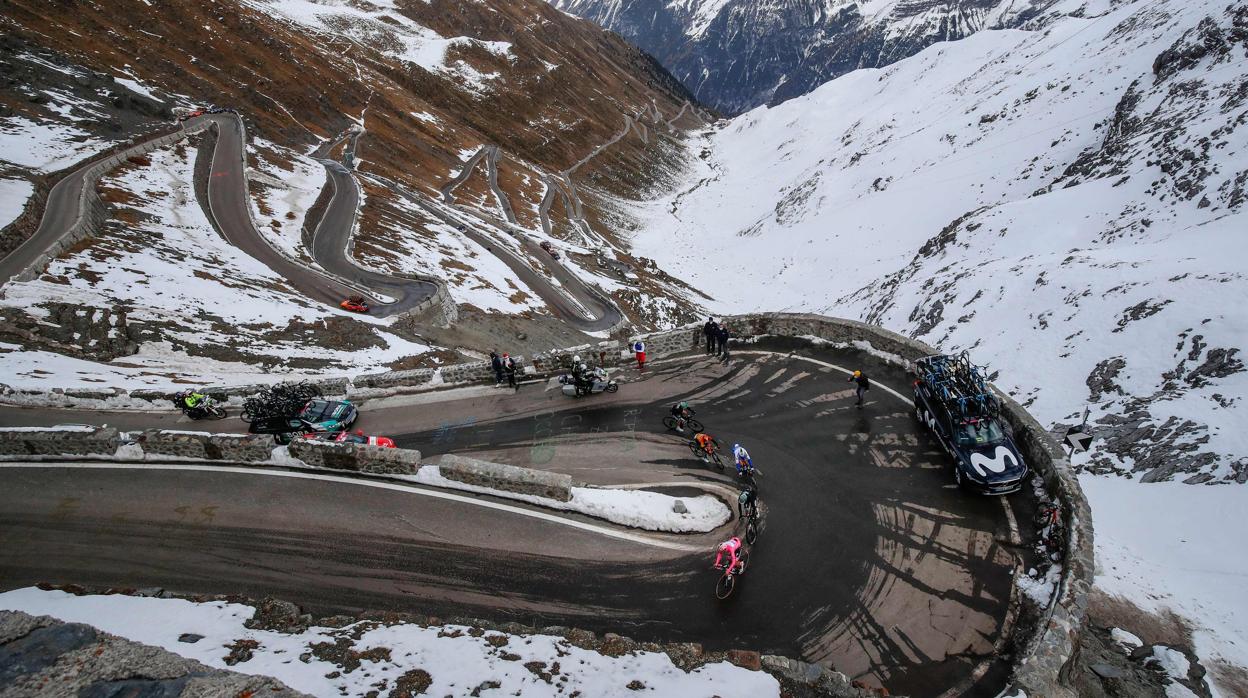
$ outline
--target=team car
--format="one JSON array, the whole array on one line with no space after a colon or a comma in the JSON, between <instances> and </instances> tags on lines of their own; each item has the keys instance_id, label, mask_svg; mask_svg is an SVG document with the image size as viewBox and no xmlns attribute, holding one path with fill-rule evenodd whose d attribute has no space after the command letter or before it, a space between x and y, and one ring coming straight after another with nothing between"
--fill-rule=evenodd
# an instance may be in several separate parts
<instances>
[{"instance_id":1,"label":"team car","mask_svg":"<svg viewBox=\"0 0 1248 698\"><path fill-rule=\"evenodd\" d=\"M340 307L351 312L362 313L368 313L370 309L366 301L360 296L352 296L340 302Z\"/></svg>"},{"instance_id":2,"label":"team car","mask_svg":"<svg viewBox=\"0 0 1248 698\"><path fill-rule=\"evenodd\" d=\"M307 402L303 408L295 415L269 415L256 418L249 423L249 432L255 434L272 434L279 444L288 444L295 435L310 435L327 434L336 436L340 432L347 431L359 416L356 407L349 402L318 399L314 399Z\"/></svg>"},{"instance_id":3,"label":"team car","mask_svg":"<svg viewBox=\"0 0 1248 698\"><path fill-rule=\"evenodd\" d=\"M338 432L348 430L358 417L357 408L348 401L314 399L307 402L303 409L297 414L297 419L308 425L306 431L315 432Z\"/></svg>"},{"instance_id":4,"label":"team car","mask_svg":"<svg viewBox=\"0 0 1248 698\"><path fill-rule=\"evenodd\" d=\"M313 433L305 434L304 438L322 441L376 446L386 448L395 448L396 444L393 440L387 437L365 435L362 430L350 431Z\"/></svg>"},{"instance_id":5,"label":"team car","mask_svg":"<svg viewBox=\"0 0 1248 698\"><path fill-rule=\"evenodd\" d=\"M955 461L954 480L960 487L988 495L1000 495L1018 492L1029 472L1007 425L1000 419L1000 401L988 387L980 368L971 364L967 352L957 356L939 355L919 359L916 363L918 377L914 384L914 401L917 418L928 427L934 437Z\"/></svg>"}]
</instances>

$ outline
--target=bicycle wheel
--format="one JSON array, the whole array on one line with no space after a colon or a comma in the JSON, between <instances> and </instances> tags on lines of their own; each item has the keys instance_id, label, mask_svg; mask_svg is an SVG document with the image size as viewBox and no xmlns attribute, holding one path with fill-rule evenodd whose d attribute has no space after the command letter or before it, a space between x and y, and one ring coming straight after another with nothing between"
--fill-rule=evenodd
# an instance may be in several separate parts
<instances>
[{"instance_id":1,"label":"bicycle wheel","mask_svg":"<svg viewBox=\"0 0 1248 698\"><path fill-rule=\"evenodd\" d=\"M751 545L753 545L757 539L759 531L755 518L751 517L747 525L745 533L745 542Z\"/></svg>"},{"instance_id":2,"label":"bicycle wheel","mask_svg":"<svg viewBox=\"0 0 1248 698\"><path fill-rule=\"evenodd\" d=\"M711 453L715 466L719 471L723 471L726 468L717 450Z\"/></svg>"},{"instance_id":3,"label":"bicycle wheel","mask_svg":"<svg viewBox=\"0 0 1248 698\"><path fill-rule=\"evenodd\" d=\"M703 424L699 421L695 419L691 418L686 418L686 426L694 432L694 433L703 432L704 430Z\"/></svg>"},{"instance_id":4,"label":"bicycle wheel","mask_svg":"<svg viewBox=\"0 0 1248 698\"><path fill-rule=\"evenodd\" d=\"M674 430L678 427L677 421L674 417L668 416L663 418L662 422L665 427L669 430Z\"/></svg>"},{"instance_id":5,"label":"bicycle wheel","mask_svg":"<svg viewBox=\"0 0 1248 698\"><path fill-rule=\"evenodd\" d=\"M725 574L720 577L716 586L716 597L721 600L727 599L732 593L735 588L735 574Z\"/></svg>"},{"instance_id":6,"label":"bicycle wheel","mask_svg":"<svg viewBox=\"0 0 1248 698\"><path fill-rule=\"evenodd\" d=\"M694 441L688 442L688 446L692 454L696 457L700 459L705 459L705 451Z\"/></svg>"}]
</instances>

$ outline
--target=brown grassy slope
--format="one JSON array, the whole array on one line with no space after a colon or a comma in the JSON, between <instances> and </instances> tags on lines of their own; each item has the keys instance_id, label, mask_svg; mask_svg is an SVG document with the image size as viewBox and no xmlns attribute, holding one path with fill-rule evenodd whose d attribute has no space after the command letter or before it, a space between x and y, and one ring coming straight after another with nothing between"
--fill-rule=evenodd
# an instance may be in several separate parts
<instances>
[{"instance_id":1,"label":"brown grassy slope","mask_svg":"<svg viewBox=\"0 0 1248 698\"><path fill-rule=\"evenodd\" d=\"M463 36L512 42L510 56L500 56L472 44L456 45L448 54L448 61L461 60L482 72L499 74L484 94L460 87L455 80L398 60L368 46L320 35L236 2L203 3L197 0L167 0L149 5L138 0L13 0L5 3L4 30L61 53L89 68L106 71L126 65L146 83L199 102L233 106L243 113L255 134L284 145L306 146L340 132L366 111L369 169L431 192L449 177L458 160L457 151L491 141L540 166L556 171L567 166L618 130L619 114L656 100L665 112L676 112L687 95L655 62L611 34L558 12L541 0L489 0L479 3L439 0L399 3L408 16L446 36ZM434 114L440 123L426 123L409 116L412 111ZM634 193L624 172L621 196Z\"/></svg>"}]
</instances>

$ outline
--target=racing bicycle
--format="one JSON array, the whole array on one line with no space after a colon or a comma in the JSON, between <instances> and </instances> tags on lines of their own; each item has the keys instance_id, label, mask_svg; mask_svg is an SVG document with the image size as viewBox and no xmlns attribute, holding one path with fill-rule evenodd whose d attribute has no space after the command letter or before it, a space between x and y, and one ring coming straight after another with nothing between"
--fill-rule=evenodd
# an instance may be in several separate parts
<instances>
[{"instance_id":1,"label":"racing bicycle","mask_svg":"<svg viewBox=\"0 0 1248 698\"><path fill-rule=\"evenodd\" d=\"M687 444L694 456L705 462L712 463L720 471L725 470L725 465L719 453L717 445L709 451L698 444L697 440L692 440Z\"/></svg>"},{"instance_id":2,"label":"racing bicycle","mask_svg":"<svg viewBox=\"0 0 1248 698\"><path fill-rule=\"evenodd\" d=\"M693 418L692 416L681 419L669 415L663 418L663 425L669 430L677 430L678 427L692 430L694 434L704 431L704 425L699 421Z\"/></svg>"},{"instance_id":3,"label":"racing bicycle","mask_svg":"<svg viewBox=\"0 0 1248 698\"><path fill-rule=\"evenodd\" d=\"M723 573L717 581L715 593L717 598L721 600L727 599L733 592L737 583L737 578L744 573L749 555L749 551L741 551L738 557L738 562L735 567L730 568L722 564L714 569L723 569Z\"/></svg>"}]
</instances>

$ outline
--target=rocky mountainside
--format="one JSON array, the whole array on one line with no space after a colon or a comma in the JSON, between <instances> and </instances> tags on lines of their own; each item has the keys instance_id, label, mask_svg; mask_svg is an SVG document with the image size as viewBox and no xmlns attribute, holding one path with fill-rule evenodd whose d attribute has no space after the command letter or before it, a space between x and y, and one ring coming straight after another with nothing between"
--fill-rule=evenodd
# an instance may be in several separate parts
<instances>
[{"instance_id":1,"label":"rocky mountainside","mask_svg":"<svg viewBox=\"0 0 1248 698\"><path fill-rule=\"evenodd\" d=\"M881 67L911 55L936 42L961 39L982 29L1019 26L1040 13L1052 0L724 0L550 0L561 9L618 32L658 59L704 103L730 115L764 104L773 104L807 93L832 78L862 67Z\"/></svg>"},{"instance_id":2,"label":"rocky mountainside","mask_svg":"<svg viewBox=\"0 0 1248 698\"><path fill-rule=\"evenodd\" d=\"M1243 230L1248 229L1248 9L1215 1L1139 1L1090 6L1074 0L1055 7L1043 31L989 31L935 46L883 70L859 70L778 107L749 111L710 135L688 186L655 206L653 221L635 241L639 254L652 254L729 309L807 309L879 323L948 350L968 349L994 372L998 382L1057 430L1080 420L1088 404L1099 447L1080 464L1087 471L1128 474L1146 481L1248 482L1248 445L1241 429L1248 378L1242 354L1248 315L1237 299L1248 294ZM686 262L670 251L694 245L729 253Z\"/></svg>"}]
</instances>

